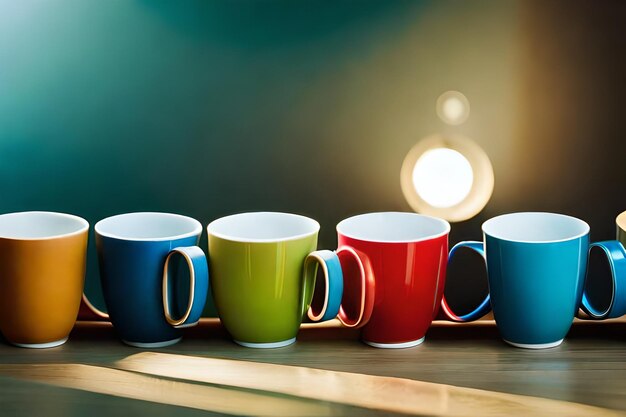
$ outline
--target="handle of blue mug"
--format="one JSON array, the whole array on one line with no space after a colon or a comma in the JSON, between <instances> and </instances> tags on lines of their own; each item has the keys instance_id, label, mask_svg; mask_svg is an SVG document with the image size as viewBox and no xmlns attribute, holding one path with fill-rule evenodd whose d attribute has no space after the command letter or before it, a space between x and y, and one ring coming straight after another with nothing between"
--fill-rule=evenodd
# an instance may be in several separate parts
<instances>
[{"instance_id":1,"label":"handle of blue mug","mask_svg":"<svg viewBox=\"0 0 626 417\"><path fill-rule=\"evenodd\" d=\"M314 322L320 322L333 319L338 315L343 293L343 276L340 262L336 253L329 250L321 250L312 252L305 258L303 274L303 283L304 287L302 293L302 315L306 313L309 319ZM313 305L316 279L319 268L322 268L324 283L324 294L323 301L321 306Z\"/></svg>"},{"instance_id":2,"label":"handle of blue mug","mask_svg":"<svg viewBox=\"0 0 626 417\"><path fill-rule=\"evenodd\" d=\"M612 287L611 298L610 302L607 308L600 310L594 307L585 290L583 292L581 306L584 312L594 319L604 319L620 317L626 313L626 251L623 245L618 241L604 241L591 244L589 250L589 256L595 247L603 251L610 266ZM587 274L586 281L588 278L589 268L587 268Z\"/></svg>"},{"instance_id":3,"label":"handle of blue mug","mask_svg":"<svg viewBox=\"0 0 626 417\"><path fill-rule=\"evenodd\" d=\"M208 290L209 282L208 266L206 257L202 249L196 246L178 247L171 250L168 254L165 263L163 273L163 302L165 318L169 324L176 328L190 327L196 325L200 318L206 302ZM179 254L186 260L189 270L189 277L190 281L189 290L189 301L185 312L179 319L172 316L169 300L169 263L172 256Z\"/></svg>"},{"instance_id":4,"label":"handle of blue mug","mask_svg":"<svg viewBox=\"0 0 626 417\"><path fill-rule=\"evenodd\" d=\"M479 319L491 311L490 295L488 294L478 306L472 311L464 315L460 315L455 314L448 304L444 294L441 304L442 310L447 319L456 322L467 322ZM486 256L483 242L473 241L464 241L458 243L449 251L448 262L449 264L458 249L463 248L468 248L474 251L480 255L486 260Z\"/></svg>"}]
</instances>

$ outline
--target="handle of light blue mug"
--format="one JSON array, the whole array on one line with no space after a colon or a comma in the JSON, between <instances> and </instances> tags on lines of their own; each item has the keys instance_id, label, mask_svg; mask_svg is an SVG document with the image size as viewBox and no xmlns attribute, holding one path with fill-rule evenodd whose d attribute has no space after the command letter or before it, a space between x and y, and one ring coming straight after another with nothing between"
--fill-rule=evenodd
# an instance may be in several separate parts
<instances>
[{"instance_id":1,"label":"handle of light blue mug","mask_svg":"<svg viewBox=\"0 0 626 417\"><path fill-rule=\"evenodd\" d=\"M603 241L591 244L589 250L589 255L594 248L598 248L604 252L610 266L611 272L612 291L610 303L607 308L602 311L594 308L587 295L586 291L583 292L581 306L584 312L594 319L604 319L620 317L626 313L626 251L623 245L618 241ZM589 279L588 274L589 269L588 267L586 280Z\"/></svg>"},{"instance_id":2,"label":"handle of light blue mug","mask_svg":"<svg viewBox=\"0 0 626 417\"><path fill-rule=\"evenodd\" d=\"M306 258L304 263L303 280L305 288L303 291L303 314L305 310L307 315L312 322L320 322L333 319L338 315L343 293L343 276L340 262L336 253L329 250L321 250L310 253ZM318 268L322 268L324 283L324 300L323 305L318 312L314 311L311 302L315 288L315 284ZM307 297L306 287L310 288L310 297Z\"/></svg>"},{"instance_id":3,"label":"handle of light blue mug","mask_svg":"<svg viewBox=\"0 0 626 417\"><path fill-rule=\"evenodd\" d=\"M467 322L479 319L491 311L490 295L488 294L479 305L479 306L469 313L460 316L454 313L448 304L444 294L442 298L442 305L441 303L442 310L447 319L457 322ZM486 260L486 256L483 242L473 241L464 241L456 244L449 252L448 262L449 264L458 249L463 248L468 248L473 250L480 255Z\"/></svg>"},{"instance_id":4,"label":"handle of light blue mug","mask_svg":"<svg viewBox=\"0 0 626 417\"><path fill-rule=\"evenodd\" d=\"M178 247L173 249L169 252L164 266L163 275L163 302L165 318L169 324L176 328L190 327L196 325L200 318L206 302L208 290L209 282L208 266L206 257L202 249L196 246L189 247ZM188 305L184 314L179 318L173 317L171 311L169 303L169 264L171 257L176 254L180 254L186 261L190 272L189 299Z\"/></svg>"}]
</instances>

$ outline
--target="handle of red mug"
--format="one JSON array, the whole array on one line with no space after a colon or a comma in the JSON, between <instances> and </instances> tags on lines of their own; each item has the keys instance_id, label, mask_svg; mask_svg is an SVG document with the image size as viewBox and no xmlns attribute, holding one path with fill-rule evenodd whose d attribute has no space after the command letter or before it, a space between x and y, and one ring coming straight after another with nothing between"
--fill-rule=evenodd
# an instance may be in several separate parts
<instances>
[{"instance_id":1,"label":"handle of red mug","mask_svg":"<svg viewBox=\"0 0 626 417\"><path fill-rule=\"evenodd\" d=\"M454 313L448 304L444 294L441 304L442 310L447 319L456 322L467 322L479 319L491 311L490 295L488 294L478 306L472 311L464 315L458 315ZM486 260L486 256L483 242L473 241L458 242L450 251L448 258L448 262L449 264L458 249L463 248L468 248L474 251L480 255Z\"/></svg>"},{"instance_id":2,"label":"handle of red mug","mask_svg":"<svg viewBox=\"0 0 626 417\"><path fill-rule=\"evenodd\" d=\"M375 279L373 270L370 260L366 254L358 250L348 246L340 246L335 253L339 259L343 275L344 282L343 286L344 290L339 313L337 317L344 326L354 328L362 327L369 322L374 307L375 289Z\"/></svg>"}]
</instances>

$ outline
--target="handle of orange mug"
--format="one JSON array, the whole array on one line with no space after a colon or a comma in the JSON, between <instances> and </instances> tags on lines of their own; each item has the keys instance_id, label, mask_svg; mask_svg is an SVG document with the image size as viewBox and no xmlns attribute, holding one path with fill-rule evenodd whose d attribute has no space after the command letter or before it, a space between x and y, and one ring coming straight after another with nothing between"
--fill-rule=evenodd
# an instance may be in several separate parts
<instances>
[{"instance_id":1,"label":"handle of orange mug","mask_svg":"<svg viewBox=\"0 0 626 417\"><path fill-rule=\"evenodd\" d=\"M375 293L375 279L373 270L370 260L366 254L358 250L348 246L341 246L335 251L340 262L344 280L344 291L340 309L337 317L344 326L355 328L361 327L368 323L371 317L374 305Z\"/></svg>"},{"instance_id":2,"label":"handle of orange mug","mask_svg":"<svg viewBox=\"0 0 626 417\"><path fill-rule=\"evenodd\" d=\"M460 315L455 314L448 304L444 294L441 304L442 310L447 319L456 322L467 322L479 319L491 311L490 295L488 294L478 306L472 311L464 315ZM457 250L461 248L468 248L474 251L480 255L486 260L486 256L483 242L473 241L464 241L458 243L449 251L448 262L449 264Z\"/></svg>"},{"instance_id":3,"label":"handle of orange mug","mask_svg":"<svg viewBox=\"0 0 626 417\"><path fill-rule=\"evenodd\" d=\"M192 246L188 247L178 247L171 250L167 256L163 271L162 293L165 318L170 325L176 328L182 328L194 326L198 323L205 305L207 297L209 283L208 266L205 254L199 246ZM176 255L180 255L184 258L189 269L189 299L187 307L182 316L178 318L173 317L170 306L169 299L169 265L171 258Z\"/></svg>"}]
</instances>

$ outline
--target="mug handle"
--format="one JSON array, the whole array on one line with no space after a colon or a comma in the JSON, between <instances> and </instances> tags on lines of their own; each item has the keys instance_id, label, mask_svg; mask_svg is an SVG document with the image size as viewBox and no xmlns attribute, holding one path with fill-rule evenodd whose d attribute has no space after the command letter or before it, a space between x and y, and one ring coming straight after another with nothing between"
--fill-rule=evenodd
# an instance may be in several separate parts
<instances>
[{"instance_id":1,"label":"mug handle","mask_svg":"<svg viewBox=\"0 0 626 417\"><path fill-rule=\"evenodd\" d=\"M612 287L611 299L607 308L602 311L595 308L589 298L585 288L583 292L581 306L585 313L594 319L607 319L620 317L626 313L626 251L620 241L604 241L591 244L589 248L589 256L594 248L598 248L604 252L610 266ZM588 267L585 282L589 279L589 269Z\"/></svg>"},{"instance_id":2,"label":"mug handle","mask_svg":"<svg viewBox=\"0 0 626 417\"><path fill-rule=\"evenodd\" d=\"M95 307L90 301L87 297L83 291L81 302L79 309L77 320L86 321L109 321L109 314L102 311Z\"/></svg>"},{"instance_id":3,"label":"mug handle","mask_svg":"<svg viewBox=\"0 0 626 417\"><path fill-rule=\"evenodd\" d=\"M442 311L448 320L456 322L468 322L476 320L486 315L491 310L490 295L488 294L480 304L472 311L464 315L459 316L452 311L448 304L444 293L441 303ZM464 241L456 244L450 251L448 258L448 265L459 248L467 248L471 249L480 255L484 259L486 260L486 256L483 242L473 241Z\"/></svg>"},{"instance_id":4,"label":"mug handle","mask_svg":"<svg viewBox=\"0 0 626 417\"><path fill-rule=\"evenodd\" d=\"M209 282L208 267L206 257L202 249L197 246L191 246L189 247L178 247L171 250L168 254L164 265L162 286L163 290L163 303L165 318L170 325L176 328L181 328L190 327L196 325L200 318L206 302ZM171 257L177 254L183 256L187 263L190 272L189 299L188 305L184 314L179 318L174 318L171 312L169 300L169 264Z\"/></svg>"},{"instance_id":5,"label":"mug handle","mask_svg":"<svg viewBox=\"0 0 626 417\"><path fill-rule=\"evenodd\" d=\"M327 250L318 250L310 253L305 259L303 273L303 293L302 314L306 313L309 319L314 322L321 322L334 319L339 312L343 291L343 276L340 262L337 256L334 252ZM317 298L315 293L316 287L316 279L319 268L322 268L324 281L324 294L323 298Z\"/></svg>"},{"instance_id":6,"label":"mug handle","mask_svg":"<svg viewBox=\"0 0 626 417\"><path fill-rule=\"evenodd\" d=\"M367 324L371 317L374 305L375 295L375 278L372 266L368 256L364 253L356 249L349 246L340 246L336 252L338 258L344 275L344 282L347 282L346 288L351 291L344 291L341 304L337 318L346 327L358 328ZM352 291L356 288L361 289L357 294ZM358 312L349 311L355 307Z\"/></svg>"}]
</instances>

